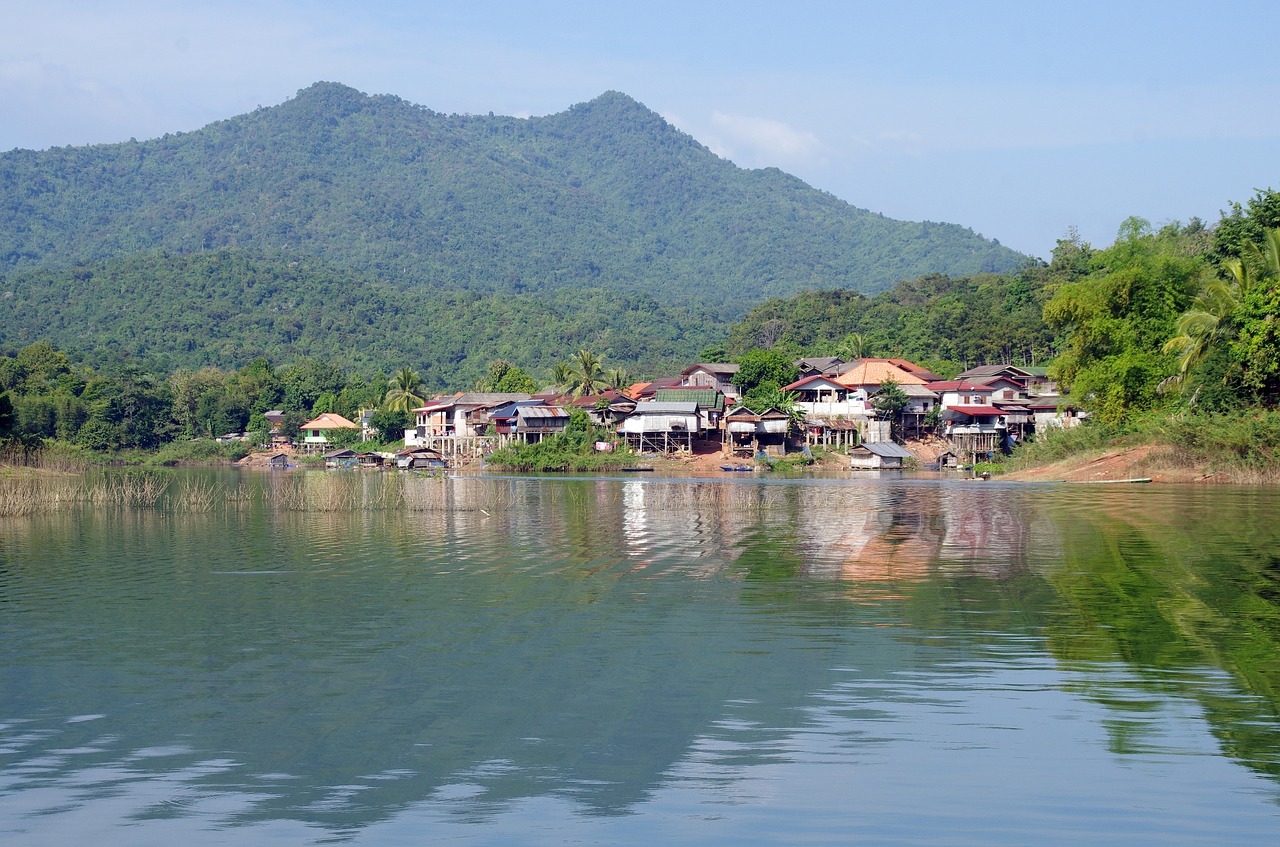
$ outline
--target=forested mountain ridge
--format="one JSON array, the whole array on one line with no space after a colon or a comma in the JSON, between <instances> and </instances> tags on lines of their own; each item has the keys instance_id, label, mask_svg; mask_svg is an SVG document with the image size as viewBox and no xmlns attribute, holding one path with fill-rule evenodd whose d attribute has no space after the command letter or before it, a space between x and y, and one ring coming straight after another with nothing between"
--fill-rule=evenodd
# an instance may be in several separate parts
<instances>
[{"instance_id":1,"label":"forested mountain ridge","mask_svg":"<svg viewBox=\"0 0 1280 847\"><path fill-rule=\"evenodd\" d=\"M215 123L196 131L140 142L0 154L0 275L161 250L179 254L229 247L314 257L402 288L466 289L492 293L542 292L585 287L648 293L664 304L698 304L732 318L762 299L819 287L875 291L926 273L966 274L1014 269L1025 258L958 225L900 222L854 207L775 169L745 170L723 160L628 96L613 91L557 114L532 118L439 114L392 96L367 96L337 83L317 83L283 104Z\"/></svg>"},{"instance_id":2,"label":"forested mountain ridge","mask_svg":"<svg viewBox=\"0 0 1280 847\"><path fill-rule=\"evenodd\" d=\"M155 251L65 268L44 268L13 273L0 297L0 350L46 341L62 349L91 353L95 360L135 361L158 373L209 366L234 369L261 357L281 364L305 357L321 359L366 373L387 373L410 362L429 389L466 387L484 375L490 361L501 358L520 363L539 375L583 346L591 347L613 366L644 373L683 367L711 338L723 335L724 325L679 307L663 307L651 295L585 288L518 294L420 288L404 290L321 260L226 248L184 255Z\"/></svg>"}]
</instances>

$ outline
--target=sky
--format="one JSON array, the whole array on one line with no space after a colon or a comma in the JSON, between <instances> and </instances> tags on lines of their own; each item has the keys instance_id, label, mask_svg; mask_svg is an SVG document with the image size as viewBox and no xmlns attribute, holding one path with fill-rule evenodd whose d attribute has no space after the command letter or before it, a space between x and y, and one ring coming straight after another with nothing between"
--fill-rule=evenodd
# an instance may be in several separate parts
<instances>
[{"instance_id":1,"label":"sky","mask_svg":"<svg viewBox=\"0 0 1280 847\"><path fill-rule=\"evenodd\" d=\"M851 204L899 219L956 222L1022 252L1045 259L1071 228L1095 247L1108 246L1122 221L1136 214L1156 225L1198 217L1210 224L1233 202L1246 202L1258 189L1280 188L1280 78L1271 49L1274 7L1265 2L980 2L862 2L697 2L569 2L565 0L462 2L217 1L0 0L0 151L142 140L184 131L286 100L316 81L340 82L370 94L392 94L439 112L528 116L558 112L610 90L625 92L741 168L778 167Z\"/></svg>"}]
</instances>

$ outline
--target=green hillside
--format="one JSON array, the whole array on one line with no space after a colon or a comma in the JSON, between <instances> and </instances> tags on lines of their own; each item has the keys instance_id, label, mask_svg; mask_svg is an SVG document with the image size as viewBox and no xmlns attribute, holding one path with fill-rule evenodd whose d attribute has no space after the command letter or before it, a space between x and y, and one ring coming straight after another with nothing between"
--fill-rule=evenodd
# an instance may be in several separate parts
<instances>
[{"instance_id":1,"label":"green hillside","mask_svg":"<svg viewBox=\"0 0 1280 847\"><path fill-rule=\"evenodd\" d=\"M1014 269L1025 258L957 225L901 222L854 207L776 170L744 170L717 156L626 95L612 92L558 114L530 119L439 114L391 96L367 96L342 85L319 82L287 102L189 132L142 142L37 151L16 150L0 155L0 274L108 260L159 249L177 255L227 248L314 259L396 288L527 294L593 287L648 295L665 305L699 305L732 319L763 299L815 288L879 291L902 279L934 272L958 275Z\"/></svg>"},{"instance_id":2,"label":"green hillside","mask_svg":"<svg viewBox=\"0 0 1280 847\"><path fill-rule=\"evenodd\" d=\"M95 359L138 360L161 374L179 367L241 367L259 357L282 363L312 356L377 374L410 364L432 390L472 385L493 359L504 358L540 375L581 347L589 347L609 364L636 373L683 367L711 338L723 336L724 326L683 309L663 307L649 295L590 288L513 295L461 290L397 289L388 284L317 260L228 249L182 256L165 253L138 253L124 259L15 273L4 283L0 298L0 344L14 349L43 340L61 349L93 352Z\"/></svg>"}]
</instances>

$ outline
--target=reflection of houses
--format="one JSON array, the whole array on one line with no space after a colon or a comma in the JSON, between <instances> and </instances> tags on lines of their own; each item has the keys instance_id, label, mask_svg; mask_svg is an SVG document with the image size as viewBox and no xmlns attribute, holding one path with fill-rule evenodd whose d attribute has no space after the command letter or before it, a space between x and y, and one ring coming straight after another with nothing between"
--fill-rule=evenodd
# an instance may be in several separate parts
<instances>
[{"instance_id":1,"label":"reflection of houses","mask_svg":"<svg viewBox=\"0 0 1280 847\"><path fill-rule=\"evenodd\" d=\"M790 422L788 415L772 407L758 414L744 406L738 406L726 413L725 417L723 449L724 454L743 455L754 455L760 452L773 456L784 456L786 452L786 443Z\"/></svg>"},{"instance_id":2,"label":"reflection of houses","mask_svg":"<svg viewBox=\"0 0 1280 847\"><path fill-rule=\"evenodd\" d=\"M314 419L303 425L300 430L305 433L303 440L304 449L311 451L320 450L331 443L329 435L338 430L346 429L359 430L359 425L335 413L322 413Z\"/></svg>"},{"instance_id":3,"label":"reflection of houses","mask_svg":"<svg viewBox=\"0 0 1280 847\"><path fill-rule=\"evenodd\" d=\"M624 419L619 426L619 431L629 447L639 452L692 452L693 440L702 427L697 402L674 402L642 401L636 403L635 411Z\"/></svg>"},{"instance_id":4,"label":"reflection of houses","mask_svg":"<svg viewBox=\"0 0 1280 847\"><path fill-rule=\"evenodd\" d=\"M851 469L903 469L904 460L914 458L912 454L905 448L891 441L860 444L850 451Z\"/></svg>"}]
</instances>

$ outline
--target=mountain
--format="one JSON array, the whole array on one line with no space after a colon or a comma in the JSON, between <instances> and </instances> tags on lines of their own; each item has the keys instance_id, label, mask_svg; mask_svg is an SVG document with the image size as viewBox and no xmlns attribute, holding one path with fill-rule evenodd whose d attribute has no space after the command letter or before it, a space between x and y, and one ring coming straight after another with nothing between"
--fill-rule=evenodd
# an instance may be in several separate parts
<instances>
[{"instance_id":1,"label":"mountain","mask_svg":"<svg viewBox=\"0 0 1280 847\"><path fill-rule=\"evenodd\" d=\"M532 118L440 114L392 96L368 96L337 83L316 83L287 102L184 133L147 141L41 151L16 150L0 155L0 277L15 279L26 270L67 268L156 250L178 255L230 248L318 261L401 290L468 291L484 295L543 294L587 288L621 291L734 319L763 299L815 288L879 291L899 280L933 272L959 275L1013 269L1026 258L958 225L896 221L850 205L776 169L744 170L717 156L631 98L612 91L558 114Z\"/></svg>"}]
</instances>

